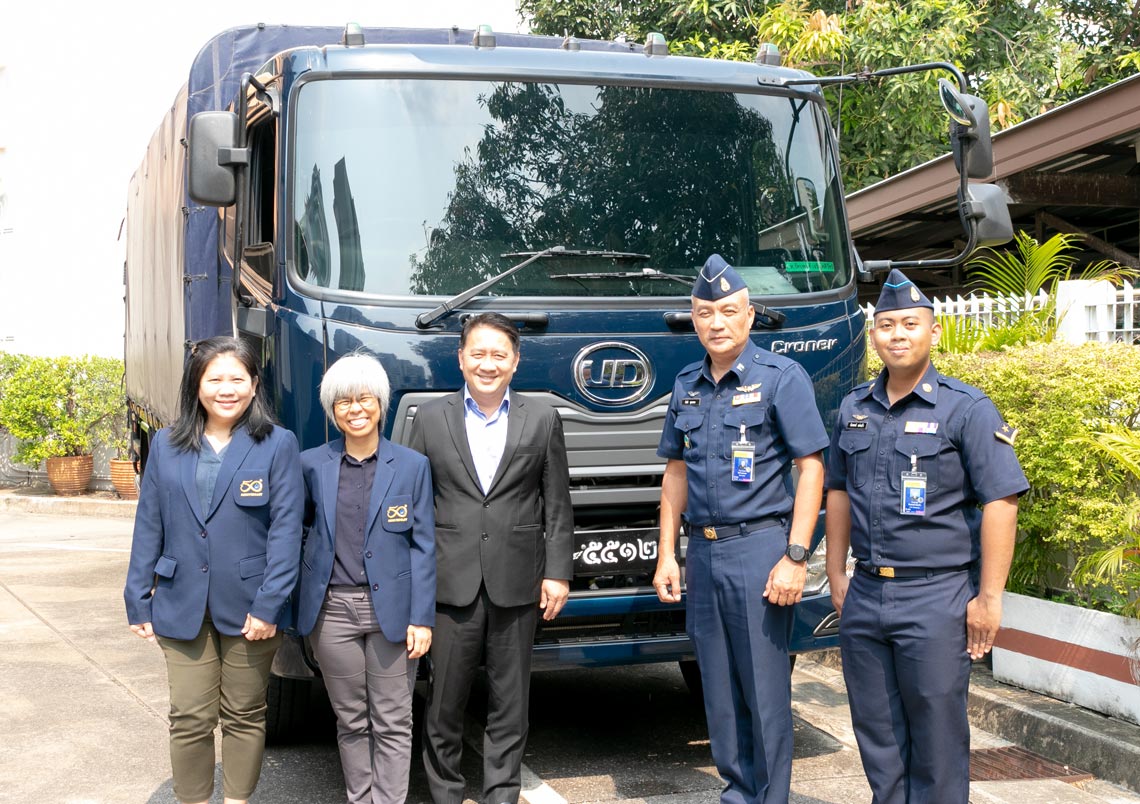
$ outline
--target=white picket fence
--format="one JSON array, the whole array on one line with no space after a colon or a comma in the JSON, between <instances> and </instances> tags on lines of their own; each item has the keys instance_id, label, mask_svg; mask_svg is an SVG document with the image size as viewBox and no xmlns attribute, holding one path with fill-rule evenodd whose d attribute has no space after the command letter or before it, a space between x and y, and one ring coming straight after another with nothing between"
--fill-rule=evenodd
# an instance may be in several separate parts
<instances>
[{"instance_id":1,"label":"white picket fence","mask_svg":"<svg viewBox=\"0 0 1140 804\"><path fill-rule=\"evenodd\" d=\"M968 319L976 322L984 328L1012 323L1023 311L1041 309L1049 300L1048 294L1041 290L1036 296L1027 296L1023 298L1000 296L990 296L986 294L972 294L968 296L942 297L931 298L936 316L954 319ZM868 303L863 306L869 325L874 315L874 304Z\"/></svg>"},{"instance_id":2,"label":"white picket fence","mask_svg":"<svg viewBox=\"0 0 1140 804\"><path fill-rule=\"evenodd\" d=\"M1140 289L1127 282L1120 289L1105 281L1074 280L1059 283L1057 293L1057 309L1060 320L1058 331L1059 339L1076 343L1093 341L1102 342L1122 342L1140 345ZM971 319L986 328L1010 322L1024 310L1040 309L1050 300L1043 290L1036 295L1023 298L971 294L967 296L932 297L936 315L957 319ZM869 303L863 306L869 325L874 316L874 305Z\"/></svg>"}]
</instances>

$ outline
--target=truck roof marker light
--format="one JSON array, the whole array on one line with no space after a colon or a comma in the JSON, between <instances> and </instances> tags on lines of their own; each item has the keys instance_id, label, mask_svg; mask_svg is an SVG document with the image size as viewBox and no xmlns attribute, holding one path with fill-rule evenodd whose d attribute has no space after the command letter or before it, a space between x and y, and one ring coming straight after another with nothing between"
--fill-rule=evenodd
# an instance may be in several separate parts
<instances>
[{"instance_id":1,"label":"truck roof marker light","mask_svg":"<svg viewBox=\"0 0 1140 804\"><path fill-rule=\"evenodd\" d=\"M477 48L484 48L493 49L496 45L496 40L491 25L487 24L480 24L476 29L472 41L472 45Z\"/></svg>"},{"instance_id":2,"label":"truck roof marker light","mask_svg":"<svg viewBox=\"0 0 1140 804\"><path fill-rule=\"evenodd\" d=\"M775 66L780 66L782 61L782 57L777 44L765 42L759 45L755 59L756 64Z\"/></svg>"},{"instance_id":3,"label":"truck roof marker light","mask_svg":"<svg viewBox=\"0 0 1140 804\"><path fill-rule=\"evenodd\" d=\"M361 47L365 45L364 33L362 27L359 23L350 22L346 24L342 40L343 47Z\"/></svg>"},{"instance_id":4,"label":"truck roof marker light","mask_svg":"<svg viewBox=\"0 0 1140 804\"><path fill-rule=\"evenodd\" d=\"M651 32L647 34L644 46L644 51L647 56L667 56L669 52L668 44L663 34L656 32Z\"/></svg>"}]
</instances>

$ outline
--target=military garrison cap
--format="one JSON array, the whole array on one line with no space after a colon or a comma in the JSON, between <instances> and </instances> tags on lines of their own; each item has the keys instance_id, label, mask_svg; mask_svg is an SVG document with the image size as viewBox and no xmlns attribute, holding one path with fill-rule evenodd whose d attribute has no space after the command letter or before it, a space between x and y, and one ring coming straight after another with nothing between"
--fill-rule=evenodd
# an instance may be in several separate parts
<instances>
[{"instance_id":1,"label":"military garrison cap","mask_svg":"<svg viewBox=\"0 0 1140 804\"><path fill-rule=\"evenodd\" d=\"M875 313L923 307L933 310L934 306L930 299L918 289L916 285L897 269L893 269L889 274L874 309Z\"/></svg>"},{"instance_id":2,"label":"military garrison cap","mask_svg":"<svg viewBox=\"0 0 1140 804\"><path fill-rule=\"evenodd\" d=\"M719 254L713 254L708 259L700 271L692 289L692 297L706 301L716 301L739 291L747 288L745 281Z\"/></svg>"}]
</instances>

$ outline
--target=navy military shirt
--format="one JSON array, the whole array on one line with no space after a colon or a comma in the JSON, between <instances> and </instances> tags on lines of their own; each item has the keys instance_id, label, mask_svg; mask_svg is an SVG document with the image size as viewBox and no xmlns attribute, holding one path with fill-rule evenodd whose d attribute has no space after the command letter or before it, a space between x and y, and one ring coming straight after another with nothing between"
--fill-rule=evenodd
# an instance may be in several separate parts
<instances>
[{"instance_id":1,"label":"navy military shirt","mask_svg":"<svg viewBox=\"0 0 1140 804\"><path fill-rule=\"evenodd\" d=\"M826 488L845 491L850 495L852 552L856 559L878 566L933 569L966 565L980 558L981 505L1029 490L1013 448L1014 430L1006 424L989 398L976 388L941 374L931 364L913 391L892 406L887 399L885 371L875 380L856 387L844 398L830 445ZM926 474L925 514L917 515L902 513L902 474L913 469Z\"/></svg>"},{"instance_id":2,"label":"navy military shirt","mask_svg":"<svg viewBox=\"0 0 1140 804\"><path fill-rule=\"evenodd\" d=\"M677 377L657 453L661 457L686 461L688 496L685 518L693 526L735 524L767 516L781 516L791 512L794 502L790 471L792 459L812 455L827 446L828 437L816 406L813 388L808 374L796 361L759 348L750 341L731 369L715 384L706 359L686 366ZM742 424L747 441L754 443L753 482L732 480L732 443L740 440Z\"/></svg>"}]
</instances>

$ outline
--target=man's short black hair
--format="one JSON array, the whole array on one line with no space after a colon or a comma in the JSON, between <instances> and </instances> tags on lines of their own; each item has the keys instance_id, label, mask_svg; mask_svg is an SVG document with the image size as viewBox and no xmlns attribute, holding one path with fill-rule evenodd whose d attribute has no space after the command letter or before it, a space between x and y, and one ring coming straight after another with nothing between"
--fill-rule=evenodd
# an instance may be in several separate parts
<instances>
[{"instance_id":1,"label":"man's short black hair","mask_svg":"<svg viewBox=\"0 0 1140 804\"><path fill-rule=\"evenodd\" d=\"M459 347L461 351L465 346L470 332L478 327L487 327L501 331L507 336L511 343L513 350L518 354L520 342L520 336L517 326L508 317L496 312L484 312L469 317L464 321L461 333Z\"/></svg>"}]
</instances>

